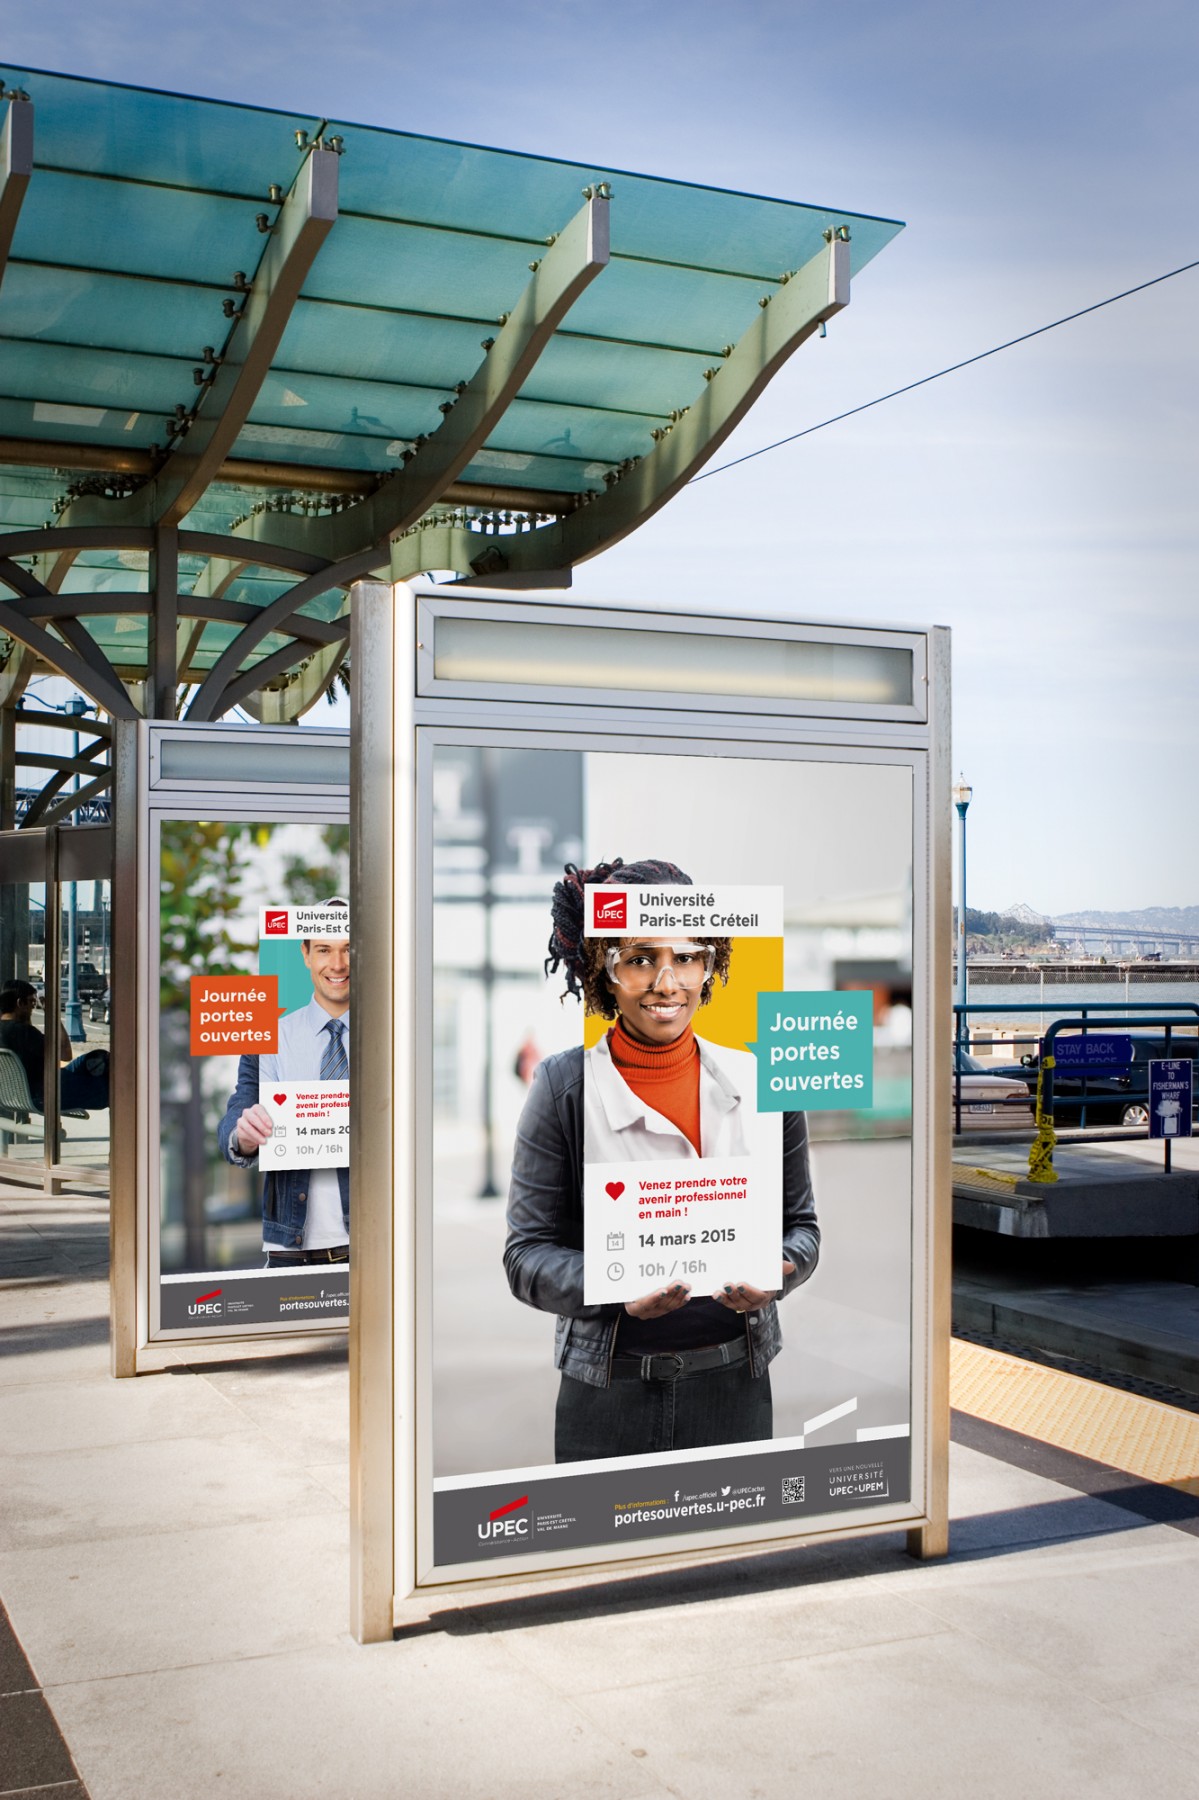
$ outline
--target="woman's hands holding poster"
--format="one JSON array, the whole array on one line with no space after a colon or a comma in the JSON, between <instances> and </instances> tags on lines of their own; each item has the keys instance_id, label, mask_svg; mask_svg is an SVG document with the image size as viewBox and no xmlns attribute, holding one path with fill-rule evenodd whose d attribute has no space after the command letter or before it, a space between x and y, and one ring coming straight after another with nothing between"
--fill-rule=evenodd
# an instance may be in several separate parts
<instances>
[{"instance_id":1,"label":"woman's hands holding poster","mask_svg":"<svg viewBox=\"0 0 1199 1800\"><path fill-rule=\"evenodd\" d=\"M691 1296L691 1285L686 1283L677 1283L669 1287L656 1290L647 1295L625 1303L625 1309L631 1316L641 1319L651 1319L664 1316L684 1305Z\"/></svg>"},{"instance_id":2,"label":"woman's hands holding poster","mask_svg":"<svg viewBox=\"0 0 1199 1800\"><path fill-rule=\"evenodd\" d=\"M758 1310L779 1296L781 1290L766 1291L746 1284L727 1284L711 1296L721 1304L738 1313ZM784 1259L782 1265L784 1280L795 1272L795 1265Z\"/></svg>"},{"instance_id":3,"label":"woman's hands holding poster","mask_svg":"<svg viewBox=\"0 0 1199 1800\"><path fill-rule=\"evenodd\" d=\"M651 1319L664 1316L683 1306L691 1297L691 1286L687 1283L676 1283L669 1287L655 1290L646 1296L625 1303L625 1310L634 1318ZM731 1310L740 1313L759 1310L778 1296L781 1290L767 1291L745 1284L727 1284L713 1294L713 1298ZM784 1284L787 1277L795 1273L795 1265L784 1258L782 1265Z\"/></svg>"}]
</instances>

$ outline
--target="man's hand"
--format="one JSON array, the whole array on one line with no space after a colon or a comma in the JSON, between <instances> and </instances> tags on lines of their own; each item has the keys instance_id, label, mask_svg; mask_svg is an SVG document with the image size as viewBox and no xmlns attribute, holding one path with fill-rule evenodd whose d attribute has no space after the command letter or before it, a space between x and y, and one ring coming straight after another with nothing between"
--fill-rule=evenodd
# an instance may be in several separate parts
<instances>
[{"instance_id":1,"label":"man's hand","mask_svg":"<svg viewBox=\"0 0 1199 1800\"><path fill-rule=\"evenodd\" d=\"M730 1283L715 1292L711 1297L721 1304L738 1313L757 1311L779 1296L780 1290L767 1291L745 1284ZM782 1265L784 1280L795 1272L795 1265L784 1259Z\"/></svg>"},{"instance_id":2,"label":"man's hand","mask_svg":"<svg viewBox=\"0 0 1199 1800\"><path fill-rule=\"evenodd\" d=\"M273 1131L273 1121L264 1107L257 1103L241 1112L233 1135L237 1152L247 1157L257 1152L259 1148L271 1138Z\"/></svg>"},{"instance_id":3,"label":"man's hand","mask_svg":"<svg viewBox=\"0 0 1199 1800\"><path fill-rule=\"evenodd\" d=\"M625 1309L631 1316L641 1319L652 1319L664 1316L683 1306L691 1296L691 1284L677 1283L670 1287L656 1290L636 1300L625 1303Z\"/></svg>"}]
</instances>

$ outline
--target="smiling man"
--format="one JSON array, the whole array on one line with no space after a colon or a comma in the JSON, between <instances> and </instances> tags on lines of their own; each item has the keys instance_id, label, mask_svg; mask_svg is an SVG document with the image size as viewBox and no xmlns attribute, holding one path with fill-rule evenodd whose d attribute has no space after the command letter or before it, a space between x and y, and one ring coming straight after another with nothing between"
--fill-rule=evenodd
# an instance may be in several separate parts
<instances>
[{"instance_id":1,"label":"smiling man","mask_svg":"<svg viewBox=\"0 0 1199 1800\"><path fill-rule=\"evenodd\" d=\"M311 1001L279 1020L278 1052L240 1058L237 1086L218 1130L218 1141L225 1160L240 1166L253 1166L274 1128L271 1116L258 1100L261 1088L289 1082L326 1082L349 1078L350 937L303 938L300 946L313 991ZM263 1244L269 1268L349 1260L349 1166L326 1168L267 1171L263 1183ZM335 899L325 903L328 908L343 908L346 902Z\"/></svg>"}]
</instances>

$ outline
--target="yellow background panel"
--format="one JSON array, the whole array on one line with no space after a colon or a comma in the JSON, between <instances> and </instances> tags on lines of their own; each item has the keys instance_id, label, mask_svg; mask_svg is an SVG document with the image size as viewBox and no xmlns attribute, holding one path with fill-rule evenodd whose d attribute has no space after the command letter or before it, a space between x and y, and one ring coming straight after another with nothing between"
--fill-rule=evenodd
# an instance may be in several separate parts
<instances>
[{"instance_id":1,"label":"yellow background panel","mask_svg":"<svg viewBox=\"0 0 1199 1800\"><path fill-rule=\"evenodd\" d=\"M706 1040L732 1048L744 1050L757 1039L757 997L759 992L780 992L783 985L783 941L781 937L745 937L733 940L729 983L723 989L717 982L712 1001L695 1015L694 1026ZM592 1048L610 1028L610 1022L592 1014L584 1022L584 1046Z\"/></svg>"}]
</instances>

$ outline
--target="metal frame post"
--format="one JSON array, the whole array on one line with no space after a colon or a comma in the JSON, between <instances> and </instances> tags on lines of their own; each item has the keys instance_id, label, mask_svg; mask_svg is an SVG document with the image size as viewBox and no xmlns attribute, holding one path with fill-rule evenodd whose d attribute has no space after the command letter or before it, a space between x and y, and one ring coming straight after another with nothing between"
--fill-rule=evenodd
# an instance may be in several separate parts
<instances>
[{"instance_id":1,"label":"metal frame post","mask_svg":"<svg viewBox=\"0 0 1199 1800\"><path fill-rule=\"evenodd\" d=\"M351 912L353 935L351 1041L354 1099L351 1111L351 1214L354 1247L350 1265L351 1631L359 1642L388 1641L392 1636L395 1550L394 1453L396 1424L393 1385L397 1257L393 1231L393 1188L411 1177L393 1166L392 1112L407 1084L399 1028L413 1004L410 971L400 945L411 934L411 838L393 837L392 809L376 803L394 783L410 785L411 742L398 742L392 691L394 600L390 585L362 580L352 587Z\"/></svg>"},{"instance_id":2,"label":"metal frame post","mask_svg":"<svg viewBox=\"0 0 1199 1800\"><path fill-rule=\"evenodd\" d=\"M116 1379L136 1376L139 1329L138 1203L141 1130L139 1115L139 1064L145 1054L144 1033L139 1027L141 989L138 932L139 761L144 728L135 721L114 721L113 753L110 1001L111 1043L122 1051L110 1059L110 1370Z\"/></svg>"},{"instance_id":3,"label":"metal frame post","mask_svg":"<svg viewBox=\"0 0 1199 1800\"><path fill-rule=\"evenodd\" d=\"M930 632L929 659L929 935L934 952L929 973L931 1078L928 1091L931 1203L927 1279L929 1302L926 1321L925 1465L924 1474L927 1522L907 1532L908 1553L924 1560L945 1555L949 1546L948 1464L950 1433L950 1343L952 1328L952 1151L950 1099L941 1074L952 1052L950 967L935 950L950 937L952 919L951 766L951 633L943 627Z\"/></svg>"}]
</instances>

